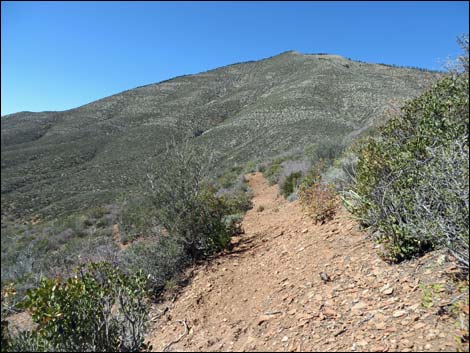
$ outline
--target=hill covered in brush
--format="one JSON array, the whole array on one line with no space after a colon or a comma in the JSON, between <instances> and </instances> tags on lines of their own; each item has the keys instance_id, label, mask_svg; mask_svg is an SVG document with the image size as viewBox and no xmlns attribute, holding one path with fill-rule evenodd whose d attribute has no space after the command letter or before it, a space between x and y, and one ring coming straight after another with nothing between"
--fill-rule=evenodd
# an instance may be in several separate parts
<instances>
[{"instance_id":1,"label":"hill covered in brush","mask_svg":"<svg viewBox=\"0 0 470 353\"><path fill-rule=\"evenodd\" d=\"M292 51L262 60L236 64L193 75L188 75L126 91L68 111L34 113L22 112L1 117L1 165L2 223L4 227L21 219L53 219L57 216L112 202L121 194L139 189L148 161L157 161L170 135L182 125L191 123L194 131L194 142L208 146L220 156L220 170L254 159L263 160L301 150L307 145L320 139L346 143L372 125L392 102L401 102L421 93L440 73L421 70L358 62L334 55L305 55Z\"/></svg>"}]
</instances>

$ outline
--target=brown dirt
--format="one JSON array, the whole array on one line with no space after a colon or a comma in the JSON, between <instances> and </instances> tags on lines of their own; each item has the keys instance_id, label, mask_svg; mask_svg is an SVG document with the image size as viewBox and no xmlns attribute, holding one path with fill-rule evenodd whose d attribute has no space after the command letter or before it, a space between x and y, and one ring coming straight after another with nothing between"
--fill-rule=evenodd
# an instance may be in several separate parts
<instances>
[{"instance_id":1,"label":"brown dirt","mask_svg":"<svg viewBox=\"0 0 470 353\"><path fill-rule=\"evenodd\" d=\"M259 172L246 176L254 193L254 208L247 213L243 222L245 234L232 240L235 246L232 251L204 265L195 268L191 282L174 301L167 301L153 307L153 326L148 338L154 350L193 351L403 351L455 351L463 346L455 340L459 332L455 326L456 319L445 310L456 290L448 277L456 270L443 253L433 252L422 258L396 265L386 263L378 255L378 247L358 230L357 224L342 209L328 224L316 225L304 215L297 201L289 203L279 196L277 186L269 186ZM423 295L430 284L438 284L431 297L431 308L423 308ZM179 342L167 346L180 338Z\"/></svg>"},{"instance_id":2,"label":"brown dirt","mask_svg":"<svg viewBox=\"0 0 470 353\"><path fill-rule=\"evenodd\" d=\"M125 244L122 243L119 230L119 224L114 224L113 227L113 232L112 234L113 240L118 247L121 251L126 249L130 244L129 243Z\"/></svg>"}]
</instances>

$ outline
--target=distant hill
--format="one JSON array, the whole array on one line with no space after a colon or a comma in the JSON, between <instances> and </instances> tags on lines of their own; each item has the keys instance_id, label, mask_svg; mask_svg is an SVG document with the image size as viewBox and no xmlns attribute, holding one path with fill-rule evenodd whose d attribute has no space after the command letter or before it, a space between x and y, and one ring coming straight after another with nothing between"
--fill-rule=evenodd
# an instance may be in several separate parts
<instances>
[{"instance_id":1,"label":"distant hill","mask_svg":"<svg viewBox=\"0 0 470 353\"><path fill-rule=\"evenodd\" d=\"M178 123L195 122L194 141L208 145L223 156L221 168L248 161L254 158L267 159L280 154L298 150L320 138L346 142L374 123L393 101L402 102L419 94L441 74L424 70L358 62L334 55L318 54L303 55L292 50L263 60L235 64L193 75L188 75L126 91L68 111L34 113L22 112L1 117L1 191L2 223L35 216L48 219L94 205L113 201L121 194L137 189L142 182L147 160L155 159L163 149L171 133L177 129Z\"/></svg>"}]
</instances>

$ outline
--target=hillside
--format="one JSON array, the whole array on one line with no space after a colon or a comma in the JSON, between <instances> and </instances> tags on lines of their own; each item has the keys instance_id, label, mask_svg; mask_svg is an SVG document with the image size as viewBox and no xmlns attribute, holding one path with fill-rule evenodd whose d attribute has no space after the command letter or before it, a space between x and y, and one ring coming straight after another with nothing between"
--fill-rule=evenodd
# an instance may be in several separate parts
<instances>
[{"instance_id":1,"label":"hillside","mask_svg":"<svg viewBox=\"0 0 470 353\"><path fill-rule=\"evenodd\" d=\"M337 141L348 141L376 121L392 101L401 102L422 92L439 73L358 62L334 55L305 55L291 51L264 60L236 64L194 75L189 75L123 92L68 111L35 113L23 112L1 117L1 166L2 224L4 228L20 219L51 219L96 205L114 202L117 196L140 188L149 160L155 160L178 123L196 122L195 142L205 144L221 154L221 169L256 158L264 159L298 150L320 137Z\"/></svg>"}]
</instances>

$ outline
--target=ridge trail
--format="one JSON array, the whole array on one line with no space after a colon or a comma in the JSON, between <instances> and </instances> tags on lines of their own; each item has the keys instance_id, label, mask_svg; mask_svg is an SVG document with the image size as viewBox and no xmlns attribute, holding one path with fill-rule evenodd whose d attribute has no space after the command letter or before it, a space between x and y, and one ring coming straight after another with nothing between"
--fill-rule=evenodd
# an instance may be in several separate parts
<instances>
[{"instance_id":1,"label":"ridge trail","mask_svg":"<svg viewBox=\"0 0 470 353\"><path fill-rule=\"evenodd\" d=\"M388 264L379 257L377 246L358 230L357 225L342 208L333 220L323 225L315 225L302 211L298 201L289 203L278 194L278 186L269 186L261 173L246 175L254 194L253 207L246 215L243 222L245 234L233 238L234 249L204 265L195 267L191 281L174 301L167 301L154 306L152 315L157 317L147 338L155 350L182 351L440 351L456 351L458 346L454 338L457 334L453 318L438 308L450 302L452 294L444 290L436 294L434 306L426 309L422 305L423 295L422 286L439 283L445 288L449 275L454 269L441 252L433 252L421 258L395 265Z\"/></svg>"}]
</instances>

